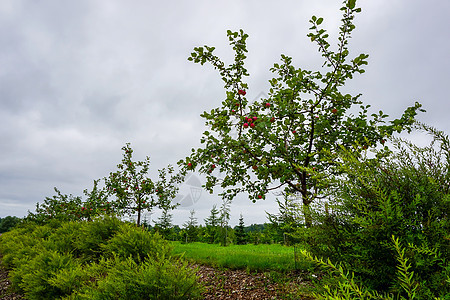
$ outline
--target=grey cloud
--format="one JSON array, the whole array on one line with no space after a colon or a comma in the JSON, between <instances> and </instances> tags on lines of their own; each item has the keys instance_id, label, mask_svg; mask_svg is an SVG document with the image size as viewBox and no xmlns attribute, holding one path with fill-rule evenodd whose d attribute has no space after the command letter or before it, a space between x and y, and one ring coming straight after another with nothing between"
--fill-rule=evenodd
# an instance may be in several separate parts
<instances>
[{"instance_id":1,"label":"grey cloud","mask_svg":"<svg viewBox=\"0 0 450 300\"><path fill-rule=\"evenodd\" d=\"M216 47L216 54L231 64L233 56L226 37L226 29L243 29L250 35L247 65L250 74L248 96L251 100L261 92L267 92L270 67L279 60L281 53L293 56L296 65L303 68L318 69L323 61L316 48L306 36L311 15L323 16L332 38L336 38L336 27L339 23L339 1L212 1L207 0L166 2L146 1L121 2L117 1L70 1L42 2L5 0L0 3L0 137L0 217L7 215L24 215L47 196L51 196L55 185L64 193L81 195L83 190L92 188L92 180L106 176L121 161L121 146L130 141L138 160L150 155L153 173L189 154L191 148L200 146L200 137L205 128L199 114L220 104L225 95L220 77L211 66L202 66L186 61L193 47L207 44ZM356 54L363 52L371 54L366 73L352 81L346 88L353 93L363 92L363 101L396 117L417 99L429 111L418 118L450 133L447 113L450 109L445 87L450 77L448 56L450 45L447 36L449 5L446 1L409 1L367 0L359 1L364 11L356 19L357 27L349 48ZM243 195L233 203L232 214L236 221L241 211L249 218L248 223L265 222L265 210L276 210L273 197L254 205ZM214 203L221 205L217 195L209 195L205 192L194 206L200 221L207 216ZM175 212L176 223L180 224L187 220L190 211L181 209Z\"/></svg>"}]
</instances>

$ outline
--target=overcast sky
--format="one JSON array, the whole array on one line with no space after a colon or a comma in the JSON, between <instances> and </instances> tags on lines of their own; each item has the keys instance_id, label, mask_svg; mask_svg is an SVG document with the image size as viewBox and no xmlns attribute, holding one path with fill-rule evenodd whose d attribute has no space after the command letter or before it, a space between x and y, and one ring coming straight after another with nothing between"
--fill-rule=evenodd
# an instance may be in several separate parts
<instances>
[{"instance_id":1,"label":"overcast sky","mask_svg":"<svg viewBox=\"0 0 450 300\"><path fill-rule=\"evenodd\" d=\"M200 114L220 104L225 96L221 79L211 66L202 66L186 61L193 48L205 44L216 47L216 54L229 63L234 55L228 44L225 31L242 29L249 34L247 67L250 73L248 99L256 98L261 92L267 93L268 81L271 77L269 70L282 54L292 56L296 66L314 70L319 68L322 61L316 47L307 38L310 16L315 15L324 17L324 25L334 39L339 25L341 0L286 0L169 1L67 0L40 1L0 0L0 218L9 215L24 216L46 197L54 195L54 186L66 194L81 195L83 190L92 188L93 180L108 175L122 159L121 147L130 141L136 161L150 155L154 176L157 169L173 164L190 153L191 148L200 146L200 136L206 128ZM428 112L419 116L419 120L450 133L448 87L450 83L450 0L364 0L357 4L364 10L356 19L357 28L349 45L355 56L362 52L370 54L366 73L354 79L348 89L364 94L361 99L376 111L381 109L393 118L400 116L404 109L418 100ZM266 222L265 211L276 212L273 196L254 205L243 194L232 205L232 224L236 224L241 212L247 224ZM187 220L190 209L194 209L200 222L209 214L213 204L220 204L220 199L203 191L192 205L186 205L175 212L175 223L181 224ZM180 195L183 199L196 186L196 182L183 186Z\"/></svg>"}]
</instances>

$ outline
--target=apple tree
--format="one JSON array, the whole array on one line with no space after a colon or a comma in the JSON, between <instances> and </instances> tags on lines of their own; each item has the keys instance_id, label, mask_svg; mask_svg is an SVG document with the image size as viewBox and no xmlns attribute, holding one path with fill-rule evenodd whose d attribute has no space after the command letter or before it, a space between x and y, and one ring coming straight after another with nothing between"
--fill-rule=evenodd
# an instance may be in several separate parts
<instances>
[{"instance_id":1,"label":"apple tree","mask_svg":"<svg viewBox=\"0 0 450 300\"><path fill-rule=\"evenodd\" d=\"M206 187L211 193L216 185L222 187L221 197L232 199L239 193L247 192L253 201L264 198L270 190L279 190L296 194L301 197L305 214L305 225L310 226L312 221L306 213L314 199L324 197L327 187L327 174L333 171L333 156L341 147L348 148L356 146L359 152L384 143L385 138L396 132L409 131L421 106L418 102L406 109L400 118L388 121L388 116L382 112L369 115L369 105L364 105L360 99L361 94L353 95L343 92L343 86L357 74L364 73L368 54L350 56L349 41L354 28L354 16L362 10L356 7L356 0L347 0L343 2L341 24L339 28L337 48L332 49L327 31L321 27L324 18L313 16L310 21L311 25L308 37L316 44L323 59L323 65L315 71L293 66L291 57L281 54L281 62L275 63L271 70L275 76L269 80L271 86L266 99L249 101L246 96L249 85L243 80L249 74L244 65L247 51L246 42L248 35L242 30L237 32L227 31L228 39L235 53L234 62L228 66L214 54L214 46L195 47L188 60L201 64L210 63L219 73L225 85L226 95L220 106L202 114L208 128L201 139L204 146L193 150L190 156L179 162L186 170L196 170L207 175ZM225 174L219 179L218 171Z\"/></svg>"},{"instance_id":2,"label":"apple tree","mask_svg":"<svg viewBox=\"0 0 450 300\"><path fill-rule=\"evenodd\" d=\"M109 195L114 195L116 199L112 201L112 205L117 212L122 215L126 214L130 215L137 214L137 225L140 225L141 215L144 211L150 211L155 207L163 209L166 208L175 208L176 206L171 203L178 191L178 184L182 182L183 176L179 174L174 174L174 169L171 165L158 171L159 175L158 181L154 181L148 177L150 162L149 157L146 157L144 161L132 161L132 155L133 151L129 143L121 149L124 151L122 162L117 165L118 170L105 178L105 185Z\"/></svg>"},{"instance_id":3,"label":"apple tree","mask_svg":"<svg viewBox=\"0 0 450 300\"><path fill-rule=\"evenodd\" d=\"M54 196L45 198L44 202L36 204L35 212L28 212L28 216L24 219L42 224L51 220L68 221L72 221L91 220L98 216L105 215L117 215L116 207L108 199L108 194L106 190L98 187L99 180L94 180L94 185L91 191L84 190L84 193L87 198L84 202L81 196L76 196L64 194L56 187L54 189L56 193Z\"/></svg>"},{"instance_id":4,"label":"apple tree","mask_svg":"<svg viewBox=\"0 0 450 300\"><path fill-rule=\"evenodd\" d=\"M87 198L80 209L81 210L80 215L88 220L92 220L93 217L101 215L116 215L120 214L120 212L113 202L109 201L108 196L109 198L108 191L104 188L99 188L98 184L100 180L94 180L94 185L91 191L85 190L84 189L84 193Z\"/></svg>"},{"instance_id":5,"label":"apple tree","mask_svg":"<svg viewBox=\"0 0 450 300\"><path fill-rule=\"evenodd\" d=\"M54 189L57 194L51 197L46 197L42 204L37 202L35 212L28 211L28 214L25 220L35 222L39 224L44 224L51 220L68 221L75 221L82 220L85 216L86 212L82 211L83 203L81 196L76 196L64 194L63 195L59 189L55 187Z\"/></svg>"}]
</instances>

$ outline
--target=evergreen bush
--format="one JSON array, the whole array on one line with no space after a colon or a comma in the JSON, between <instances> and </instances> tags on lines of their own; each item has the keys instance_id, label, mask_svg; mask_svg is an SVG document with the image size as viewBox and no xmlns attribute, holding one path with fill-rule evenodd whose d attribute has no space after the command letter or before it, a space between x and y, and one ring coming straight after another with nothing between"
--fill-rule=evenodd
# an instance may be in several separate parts
<instances>
[{"instance_id":1,"label":"evergreen bush","mask_svg":"<svg viewBox=\"0 0 450 300\"><path fill-rule=\"evenodd\" d=\"M367 288L382 292L397 292L404 296L402 283L398 278L398 253L391 241L392 236L397 237L404 250L403 257L410 265L410 271L415 281L421 283L416 292L417 299L432 299L436 297L450 297L450 285L448 281L450 270L448 263L450 256L450 143L448 137L443 133L423 124L417 124L418 128L430 133L433 139L430 145L422 148L402 139L393 139L394 152L386 148L375 152L373 159L344 150L341 156L342 162L339 167L342 172L336 179L338 183L335 196L328 204L327 208L318 213L317 224L307 235L309 250L313 255L341 263L344 269L352 271L355 275Z\"/></svg>"},{"instance_id":2,"label":"evergreen bush","mask_svg":"<svg viewBox=\"0 0 450 300\"><path fill-rule=\"evenodd\" d=\"M159 234L152 234L140 227L108 217L89 222L49 222L44 225L29 222L0 236L0 251L3 256L3 264L10 270L10 278L14 289L25 295L27 299L196 299L200 297L200 287L196 280L195 271L180 260L171 256L171 247Z\"/></svg>"}]
</instances>

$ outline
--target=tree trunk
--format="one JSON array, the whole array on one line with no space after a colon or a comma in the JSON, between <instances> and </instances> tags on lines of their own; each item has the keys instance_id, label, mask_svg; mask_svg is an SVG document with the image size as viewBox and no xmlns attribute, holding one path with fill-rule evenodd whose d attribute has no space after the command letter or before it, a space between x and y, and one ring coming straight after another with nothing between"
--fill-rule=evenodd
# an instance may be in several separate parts
<instances>
[{"instance_id":1,"label":"tree trunk","mask_svg":"<svg viewBox=\"0 0 450 300\"><path fill-rule=\"evenodd\" d=\"M141 212L141 202L139 198L138 200L138 206L137 210L138 210L137 222L137 226L140 226Z\"/></svg>"},{"instance_id":2,"label":"tree trunk","mask_svg":"<svg viewBox=\"0 0 450 300\"><path fill-rule=\"evenodd\" d=\"M307 194L306 193L302 193L302 198L303 208L302 206L305 222L306 229L307 228L311 228L313 223L312 220L311 209L310 205L312 201L309 199Z\"/></svg>"}]
</instances>

